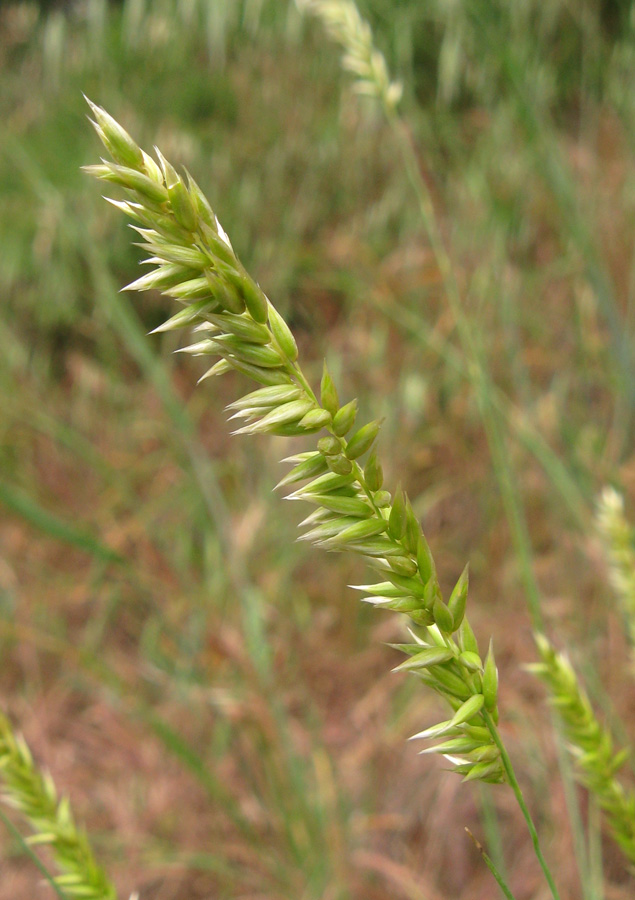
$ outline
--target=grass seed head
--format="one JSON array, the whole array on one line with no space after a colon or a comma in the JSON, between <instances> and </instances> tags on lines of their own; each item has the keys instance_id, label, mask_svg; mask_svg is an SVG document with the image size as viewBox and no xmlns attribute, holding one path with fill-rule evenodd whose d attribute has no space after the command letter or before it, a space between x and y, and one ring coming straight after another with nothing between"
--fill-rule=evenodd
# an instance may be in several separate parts
<instances>
[{"instance_id":1,"label":"grass seed head","mask_svg":"<svg viewBox=\"0 0 635 900\"><path fill-rule=\"evenodd\" d=\"M301 525L306 529L302 537L329 550L346 550L361 555L381 576L377 585L365 585L366 602L405 613L422 632L406 652L410 658L399 668L411 671L451 705L454 717L425 733L470 741L456 747L455 769L471 779L500 780L502 770L482 713L484 703L490 708L496 699L489 681L481 690L478 645L464 616L467 593L467 572L463 573L447 605L443 603L432 555L412 506L400 487L393 498L383 487L383 472L374 447L381 421L369 421L346 440L356 421L358 406L356 398L341 406L332 376L324 363L319 404L298 363L298 348L288 324L242 266L209 203L189 174L185 183L158 150L158 163L129 149L125 160L90 168L90 173L104 180L118 183L132 194L130 201L115 204L144 227L137 228L153 270L135 281L128 289L161 290L185 305L161 327L161 331L190 325L199 337L185 352L220 357L202 378L236 370L262 386L228 405L233 417L244 422L236 433L265 433L286 436L305 435L327 428L314 449L289 459L295 464L278 486L307 481L286 499L307 501L317 508ZM372 34L351 3L321 4L349 42L346 59L361 88L365 85L386 97L390 87L382 58L372 46ZM363 472L356 460L371 451ZM104 125L96 131L106 145ZM480 730L477 738L467 728ZM458 630L458 644L451 636Z\"/></svg>"}]
</instances>

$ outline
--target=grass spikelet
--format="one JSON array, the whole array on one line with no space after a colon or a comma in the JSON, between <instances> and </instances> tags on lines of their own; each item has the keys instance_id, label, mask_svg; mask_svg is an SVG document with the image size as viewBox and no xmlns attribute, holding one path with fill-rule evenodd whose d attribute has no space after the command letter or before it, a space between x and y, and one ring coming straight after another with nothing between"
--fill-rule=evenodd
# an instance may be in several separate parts
<instances>
[{"instance_id":1,"label":"grass spikelet","mask_svg":"<svg viewBox=\"0 0 635 900\"><path fill-rule=\"evenodd\" d=\"M631 649L633 668L635 672L635 532L625 516L623 497L613 488L605 487L598 501L596 522L606 558L608 563L609 579L619 601Z\"/></svg>"},{"instance_id":2,"label":"grass spikelet","mask_svg":"<svg viewBox=\"0 0 635 900\"><path fill-rule=\"evenodd\" d=\"M344 51L342 66L355 77L355 89L360 93L379 98L386 107L392 108L396 106L402 96L402 87L400 83L390 79L384 57L374 44L372 32L367 22L362 19L354 2L346 0L296 0L299 9L310 13L321 21L332 39L341 46Z\"/></svg>"},{"instance_id":3,"label":"grass spikelet","mask_svg":"<svg viewBox=\"0 0 635 900\"><path fill-rule=\"evenodd\" d=\"M579 781L593 796L605 814L614 837L631 864L635 864L635 793L625 789L615 776L628 757L630 750L615 751L611 734L597 719L585 691L579 683L575 671L565 655L557 652L544 635L535 635L541 662L528 666L547 686L550 701L562 721L570 752L575 762L575 769Z\"/></svg>"},{"instance_id":4,"label":"grass spikelet","mask_svg":"<svg viewBox=\"0 0 635 900\"><path fill-rule=\"evenodd\" d=\"M20 812L28 821L34 832L27 843L48 846L61 873L53 879L67 897L83 898L83 900L118 900L115 889L95 860L86 835L76 824L68 802L65 798L59 799L52 778L39 770L24 739L15 734L8 719L0 713L0 788L2 801Z\"/></svg>"}]
</instances>

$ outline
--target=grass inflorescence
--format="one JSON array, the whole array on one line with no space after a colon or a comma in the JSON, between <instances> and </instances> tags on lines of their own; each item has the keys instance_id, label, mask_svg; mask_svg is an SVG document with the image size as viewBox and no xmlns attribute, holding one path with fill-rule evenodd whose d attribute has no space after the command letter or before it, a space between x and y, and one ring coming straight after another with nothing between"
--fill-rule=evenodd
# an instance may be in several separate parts
<instances>
[{"instance_id":1,"label":"grass inflorescence","mask_svg":"<svg viewBox=\"0 0 635 900\"><path fill-rule=\"evenodd\" d=\"M620 606L631 649L635 654L635 531L626 518L623 497L615 489L607 487L603 491L598 502L597 517L598 529L608 564L609 577Z\"/></svg>"},{"instance_id":2,"label":"grass inflorescence","mask_svg":"<svg viewBox=\"0 0 635 900\"><path fill-rule=\"evenodd\" d=\"M189 173L182 177L157 149L155 162L106 111L90 102L95 130L115 161L86 167L88 174L127 189L128 201L110 200L134 221L152 271L130 284L127 289L159 290L185 306L158 328L162 331L191 326L199 339L184 349L195 355L219 357L202 378L238 371L262 386L229 405L234 417L248 422L235 432L295 437L323 432L315 449L289 459L296 464L281 483L287 485L306 482L287 497L311 503L317 508L300 524L308 529L302 536L327 550L345 550L362 555L384 580L359 586L373 605L407 614L412 622L411 641L394 645L410 658L397 669L410 671L446 700L454 714L448 719L417 734L415 738L445 738L431 750L444 755L465 780L491 782L509 781L523 813L554 900L559 896L538 842L538 836L498 730L498 675L491 645L484 661L466 615L468 577L466 568L446 601L442 595L431 550L406 494L399 487L393 496L384 488L382 467L373 448L381 423L373 420L356 430L357 399L341 405L334 382L325 364L318 399L298 363L298 347L289 326L239 261L215 213Z\"/></svg>"},{"instance_id":3,"label":"grass inflorescence","mask_svg":"<svg viewBox=\"0 0 635 900\"><path fill-rule=\"evenodd\" d=\"M608 729L599 722L569 660L564 654L558 653L544 636L538 634L537 639L540 661L531 665L531 669L547 686L550 700L563 723L565 736L571 753L574 759L579 780L607 815L613 835L631 864L635 864L635 792L625 789L616 776L630 755L630 747L615 751L613 739Z\"/></svg>"},{"instance_id":4,"label":"grass inflorescence","mask_svg":"<svg viewBox=\"0 0 635 900\"><path fill-rule=\"evenodd\" d=\"M41 772L23 738L15 734L7 718L0 714L0 795L5 803L17 810L27 819L34 833L26 840L30 846L48 847L61 874L55 875L51 881L60 892L61 897L89 900L117 900L115 888L95 860L86 834L76 825L68 799L59 797L51 777Z\"/></svg>"},{"instance_id":5,"label":"grass inflorescence","mask_svg":"<svg viewBox=\"0 0 635 900\"><path fill-rule=\"evenodd\" d=\"M198 339L184 350L194 355L218 357L202 378L238 371L262 386L230 404L232 418L247 422L234 433L263 433L287 437L306 436L322 432L314 449L289 458L294 465L279 486L306 482L287 496L317 507L302 523L303 538L331 551L345 550L364 556L382 580L359 587L369 604L406 613L420 631L398 647L410 657L400 668L413 672L449 702L453 712L452 718L416 736L447 738L436 750L454 758L454 768L470 780L502 781L505 773L483 711L497 721L497 674L491 645L485 660L480 657L477 641L465 615L468 590L467 568L445 602L441 591L432 554L406 494L400 488L393 495L384 488L382 466L373 448L381 427L378 420L356 427L357 399L340 405L337 389L325 364L318 399L299 365L297 344L286 322L238 260L214 212L189 173L183 179L159 151L154 162L104 110L91 103L96 131L115 160L86 168L90 174L128 189L129 200L113 202L134 221L152 270L128 286L127 290L161 290L184 307L158 328L162 331L190 327Z\"/></svg>"}]
</instances>

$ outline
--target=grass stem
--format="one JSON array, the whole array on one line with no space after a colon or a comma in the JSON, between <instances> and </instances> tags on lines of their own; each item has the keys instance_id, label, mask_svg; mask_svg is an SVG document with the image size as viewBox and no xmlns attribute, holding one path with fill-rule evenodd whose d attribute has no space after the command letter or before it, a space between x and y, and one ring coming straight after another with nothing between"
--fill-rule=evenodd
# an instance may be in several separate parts
<instances>
[{"instance_id":1,"label":"grass stem","mask_svg":"<svg viewBox=\"0 0 635 900\"><path fill-rule=\"evenodd\" d=\"M516 797L518 805L526 822L535 853L551 892L553 900L560 900L560 896L549 868L544 857L540 846L538 834L516 777L512 763L498 730L489 712L483 710L483 716L493 740L500 752L501 760L507 776L508 781Z\"/></svg>"},{"instance_id":2,"label":"grass stem","mask_svg":"<svg viewBox=\"0 0 635 900\"><path fill-rule=\"evenodd\" d=\"M500 888L503 895L508 900L515 900L514 896L500 871L497 868L491 857L485 851L483 847L467 827L465 830L474 843L481 857L486 865L489 869Z\"/></svg>"}]
</instances>

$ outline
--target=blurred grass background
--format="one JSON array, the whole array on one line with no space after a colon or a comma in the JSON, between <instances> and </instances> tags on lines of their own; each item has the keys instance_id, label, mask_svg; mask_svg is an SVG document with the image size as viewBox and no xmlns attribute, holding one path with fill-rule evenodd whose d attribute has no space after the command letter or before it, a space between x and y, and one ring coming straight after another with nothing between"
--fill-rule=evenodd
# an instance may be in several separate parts
<instances>
[{"instance_id":1,"label":"blurred grass background","mask_svg":"<svg viewBox=\"0 0 635 900\"><path fill-rule=\"evenodd\" d=\"M633 893L620 857L600 833L596 812L564 782L543 692L521 666L532 659L531 623L538 615L574 659L598 705L620 730L635 712L625 644L592 526L594 498L606 482L635 496L635 270L632 251L635 216L635 11L627 0L471 0L368 0L360 5L405 92L403 108L463 294L463 314L477 351L476 366L465 354L390 133L371 103L354 96L324 35L284 0L79 0L73 3L4 2L0 8L0 640L2 703L82 818L123 897L137 889L146 900L197 898L479 900L494 896L494 883L463 828L467 826L507 868L517 900L545 896L519 813L504 787L485 794L443 771L443 761L420 757L406 737L435 720L434 700L406 677L389 675L403 623L363 608L346 585L362 576L356 562L293 543L300 511L271 493L294 443L278 438L230 438L222 407L247 386L229 377L195 388L202 364L174 355L180 335L145 336L167 314L166 298L118 294L139 272L130 232L78 168L99 156L81 91L111 111L145 148L157 144L171 161L187 166L207 193L243 261L291 323L316 381L325 355L346 400L357 395L367 417L386 416L381 448L389 485L403 480L423 521L446 588L471 561L471 620L483 646L493 634L501 678L503 730L565 898L624 900ZM32 898L39 876L6 833L0 836L3 859L0 898Z\"/></svg>"}]
</instances>

